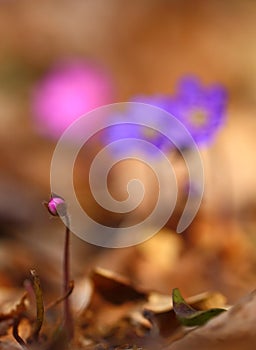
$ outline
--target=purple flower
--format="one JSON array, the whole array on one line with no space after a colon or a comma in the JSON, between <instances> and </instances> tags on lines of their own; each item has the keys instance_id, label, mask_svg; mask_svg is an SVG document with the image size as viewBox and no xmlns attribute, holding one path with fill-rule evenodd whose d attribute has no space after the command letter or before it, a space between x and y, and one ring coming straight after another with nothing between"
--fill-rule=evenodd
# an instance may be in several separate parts
<instances>
[{"instance_id":1,"label":"purple flower","mask_svg":"<svg viewBox=\"0 0 256 350\"><path fill-rule=\"evenodd\" d=\"M195 141L199 146L208 144L212 142L217 132L224 123L225 121L227 98L226 91L223 86L215 85L205 88L201 85L198 79L194 78L185 78L179 83L176 95L170 101L168 111L181 121L190 133Z\"/></svg>"},{"instance_id":2,"label":"purple flower","mask_svg":"<svg viewBox=\"0 0 256 350\"><path fill-rule=\"evenodd\" d=\"M163 150L170 147L170 142L168 138L163 134L152 128L145 127L141 127L140 135L146 140L151 143L155 145L158 149ZM167 112L169 105L169 97L164 95L156 95L154 96L138 96L133 98L131 102L137 102L151 105L162 109ZM148 113L144 117L143 115L144 120L143 121L147 124L151 120L156 128L157 127L158 121L155 114L152 116ZM167 123L164 127L170 127ZM158 112L161 113L161 111Z\"/></svg>"},{"instance_id":3,"label":"purple flower","mask_svg":"<svg viewBox=\"0 0 256 350\"><path fill-rule=\"evenodd\" d=\"M104 140L107 144L117 140L129 138L139 139L147 141L163 151L174 148L175 143L178 148L190 148L193 140L200 146L209 144L225 121L226 106L227 98L225 89L221 86L215 85L206 88L202 86L197 78L185 78L179 82L176 94L174 96L168 95L139 96L132 98L132 102L139 102L140 104L132 103L126 112L129 117L129 123L122 124L122 116L117 116L115 120L120 122L120 125L109 128L105 135ZM115 148L116 152L130 152L135 150L136 152L145 151L144 154L147 154L146 148L141 150L136 149L131 139L130 143L125 142L123 146L120 144ZM144 107L141 103L157 107L167 112L177 119L178 122L164 113L154 111ZM132 124L137 121L151 126L151 127ZM166 133L160 133L157 127L161 123L162 130L166 130ZM190 137L180 124L182 124L192 137ZM150 148L150 155L154 155L155 152Z\"/></svg>"},{"instance_id":4,"label":"purple flower","mask_svg":"<svg viewBox=\"0 0 256 350\"><path fill-rule=\"evenodd\" d=\"M57 138L62 134L67 127L79 117L97 107L113 102L113 88L109 76L101 69L95 66L80 60L72 60L60 62L53 67L34 88L32 99L32 109L35 119L35 123L40 133L42 133L52 137Z\"/></svg>"},{"instance_id":5,"label":"purple flower","mask_svg":"<svg viewBox=\"0 0 256 350\"><path fill-rule=\"evenodd\" d=\"M214 138L217 132L224 123L225 119L227 96L226 91L223 86L216 85L206 88L202 86L197 78L189 77L183 79L179 82L177 91L175 96L163 96L158 95L147 97L138 97L133 100L136 101L154 105L165 110L175 117L187 128L194 140L199 146L209 144ZM188 147L187 140L181 137L180 140L180 147Z\"/></svg>"},{"instance_id":6,"label":"purple flower","mask_svg":"<svg viewBox=\"0 0 256 350\"><path fill-rule=\"evenodd\" d=\"M111 126L110 126L104 130L103 135L102 142L103 140L104 145L110 145L111 143L112 150L111 149L112 154L119 155L126 155L128 151L128 153L134 152L135 148L133 142L130 140L121 144L112 144L116 141L130 139L140 139L140 133L139 126L132 123L133 119L131 115L130 123L124 122L124 117L120 114L116 114L111 117L111 121L116 124Z\"/></svg>"},{"instance_id":7,"label":"purple flower","mask_svg":"<svg viewBox=\"0 0 256 350\"><path fill-rule=\"evenodd\" d=\"M161 119L161 114L167 115L164 111L162 112L148 106L145 106L141 103L136 103L141 101L139 97L137 100L133 100L132 103L127 104L123 112L123 114L118 112L117 114L111 116L111 121L118 124L105 129L102 140L105 146L117 141L122 140L123 142L116 143L111 145L111 151L112 155L116 156L120 155L125 156L131 155L136 156L142 155L148 157L157 156L159 153L158 149L163 151L171 146L171 143L165 135L158 131L159 118L162 124L166 124L165 127L170 125L167 118L163 123L163 115Z\"/></svg>"}]
</instances>

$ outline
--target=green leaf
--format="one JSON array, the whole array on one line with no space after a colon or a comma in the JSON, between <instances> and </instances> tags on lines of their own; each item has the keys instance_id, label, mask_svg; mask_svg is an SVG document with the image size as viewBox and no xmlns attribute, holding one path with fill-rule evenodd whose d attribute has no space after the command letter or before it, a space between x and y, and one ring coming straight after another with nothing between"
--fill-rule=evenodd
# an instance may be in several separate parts
<instances>
[{"instance_id":1,"label":"green leaf","mask_svg":"<svg viewBox=\"0 0 256 350\"><path fill-rule=\"evenodd\" d=\"M183 325L190 327L202 325L214 317L227 310L224 309L216 308L215 308L203 311L200 311L196 310L186 303L186 302L182 296L178 288L174 288L172 292L173 305L173 309L179 322Z\"/></svg>"}]
</instances>

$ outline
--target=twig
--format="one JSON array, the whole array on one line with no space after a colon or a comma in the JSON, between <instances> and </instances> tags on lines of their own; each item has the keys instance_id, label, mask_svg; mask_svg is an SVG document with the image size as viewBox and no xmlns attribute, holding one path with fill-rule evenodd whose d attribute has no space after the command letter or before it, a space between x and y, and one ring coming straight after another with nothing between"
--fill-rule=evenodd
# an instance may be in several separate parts
<instances>
[{"instance_id":1,"label":"twig","mask_svg":"<svg viewBox=\"0 0 256 350\"><path fill-rule=\"evenodd\" d=\"M25 301L27 298L27 293L25 293L16 307L11 313L14 317L13 318L13 325L12 332L13 336L17 342L21 345L22 348L28 350L28 348L25 342L20 336L18 330L19 325L23 317L25 317L26 313L26 310Z\"/></svg>"},{"instance_id":2,"label":"twig","mask_svg":"<svg viewBox=\"0 0 256 350\"><path fill-rule=\"evenodd\" d=\"M14 319L12 332L13 336L15 339L23 349L28 350L28 348L26 344L22 338L21 338L19 334L18 329L21 319L21 317L18 317L14 318Z\"/></svg>"},{"instance_id":3,"label":"twig","mask_svg":"<svg viewBox=\"0 0 256 350\"><path fill-rule=\"evenodd\" d=\"M56 300L48 304L45 308L46 312L47 311L52 308L56 306L70 296L74 288L74 282L73 280L69 282L69 288L66 294L60 297Z\"/></svg>"}]
</instances>

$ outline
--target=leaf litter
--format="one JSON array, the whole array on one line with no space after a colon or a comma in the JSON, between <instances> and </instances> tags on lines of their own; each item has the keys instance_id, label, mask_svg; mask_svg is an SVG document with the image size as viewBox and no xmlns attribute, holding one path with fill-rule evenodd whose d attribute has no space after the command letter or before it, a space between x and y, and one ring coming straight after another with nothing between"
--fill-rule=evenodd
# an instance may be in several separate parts
<instances>
[{"instance_id":1,"label":"leaf litter","mask_svg":"<svg viewBox=\"0 0 256 350\"><path fill-rule=\"evenodd\" d=\"M31 277L25 281L24 289L19 288L3 287L0 294L0 349L10 349L49 350L70 349L74 350L107 349L113 350L124 349L163 349L167 350L198 349L254 349L253 345L256 341L253 329L255 322L255 310L256 306L255 293L250 294L232 307L227 306L227 299L221 292L207 292L184 298L179 290L170 283L171 287L168 294L146 287L136 279L129 278L127 273L121 274L109 269L97 267L91 269L90 273L70 282L68 291L59 296L49 295L45 286L46 276L41 276L43 281L37 271L32 270ZM70 342L63 328L62 311L63 301L67 298L71 298L72 311L74 316L74 337ZM126 255L134 258L134 265L139 267L138 258L145 256L152 256L152 244L147 243L142 247L136 250L132 250ZM158 266L160 278L163 271L160 267L164 265L163 260L169 261L162 256ZM198 276L195 274L190 282L195 284ZM143 268L149 269L149 264L142 263ZM166 244L166 232L162 243ZM187 292L182 285L181 290ZM147 255L148 247L151 254Z\"/></svg>"}]
</instances>

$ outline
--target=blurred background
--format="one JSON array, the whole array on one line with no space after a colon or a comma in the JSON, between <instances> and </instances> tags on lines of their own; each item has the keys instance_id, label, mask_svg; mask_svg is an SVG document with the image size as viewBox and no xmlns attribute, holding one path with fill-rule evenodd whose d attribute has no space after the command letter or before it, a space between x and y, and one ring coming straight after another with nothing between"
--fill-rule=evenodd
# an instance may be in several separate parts
<instances>
[{"instance_id":1,"label":"blurred background","mask_svg":"<svg viewBox=\"0 0 256 350\"><path fill-rule=\"evenodd\" d=\"M64 228L59 220L51 219L41 203L50 196L49 174L51 158L58 139L67 126L79 116L96 107L109 103L127 101L137 95L173 94L178 80L183 76L191 74L199 78L204 85L221 84L228 90L228 104L225 123L212 144L201 150L205 166L206 186L202 206L194 222L184 234L178 235L172 220L152 239L138 246L119 250L95 247L73 236L72 241L72 266L75 279L84 279L93 266L105 267L128 276L144 288L170 293L172 287L179 287L185 296L208 290L217 290L225 294L230 302L255 288L256 266L256 180L255 176L256 88L256 3L249 0L218 1L152 0L126 1L74 0L28 1L2 0L0 4L0 262L0 282L3 287L21 286L31 267L36 267L48 292L57 293L59 289ZM80 188L82 179L96 150L91 146L84 154L77 170L78 181L77 190L79 198L86 202L91 215L110 224L118 225L119 218L101 211L96 207L84 185ZM66 91L65 84L71 86L71 90ZM62 119L55 113L61 111ZM67 75L63 75L63 70L67 69ZM176 216L180 214L178 206Z\"/></svg>"}]
</instances>

